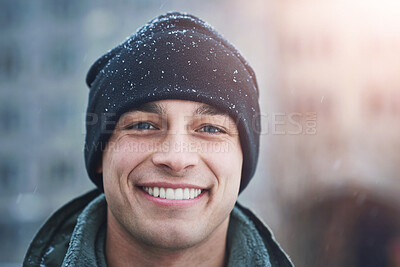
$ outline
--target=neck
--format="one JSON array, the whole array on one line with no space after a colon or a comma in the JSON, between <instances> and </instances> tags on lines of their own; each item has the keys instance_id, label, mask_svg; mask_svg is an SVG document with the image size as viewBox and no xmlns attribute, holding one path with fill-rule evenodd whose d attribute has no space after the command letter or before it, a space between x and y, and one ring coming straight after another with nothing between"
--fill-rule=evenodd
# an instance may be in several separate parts
<instances>
[{"instance_id":1,"label":"neck","mask_svg":"<svg viewBox=\"0 0 400 267\"><path fill-rule=\"evenodd\" d=\"M229 217L213 232L207 237L199 243L193 246L182 249L172 249L156 247L145 244L133 238L127 231L123 229L108 210L107 222L106 251L107 266L114 267L132 266L132 262L136 266L196 266L221 267L225 265L226 255L226 240L229 221Z\"/></svg>"}]
</instances>

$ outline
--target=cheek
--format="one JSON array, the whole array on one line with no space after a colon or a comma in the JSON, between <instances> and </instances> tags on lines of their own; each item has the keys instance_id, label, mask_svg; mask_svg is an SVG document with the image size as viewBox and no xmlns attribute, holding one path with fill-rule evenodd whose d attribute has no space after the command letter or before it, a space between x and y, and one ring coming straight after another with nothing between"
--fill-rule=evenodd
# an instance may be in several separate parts
<instances>
[{"instance_id":1,"label":"cheek","mask_svg":"<svg viewBox=\"0 0 400 267\"><path fill-rule=\"evenodd\" d=\"M104 153L103 158L103 175L104 183L112 181L114 184L118 181L127 177L131 171L143 161L146 157L146 153L141 153L139 150L139 143L133 142L128 138L122 138L112 145L108 146Z\"/></svg>"},{"instance_id":2,"label":"cheek","mask_svg":"<svg viewBox=\"0 0 400 267\"><path fill-rule=\"evenodd\" d=\"M114 211L118 210L122 207L128 205L127 195L130 193L129 175L134 169L144 161L146 157L146 153L138 151L137 145L138 143L133 142L128 138L122 138L107 147L103 155L103 180L104 190L107 201Z\"/></svg>"},{"instance_id":3,"label":"cheek","mask_svg":"<svg viewBox=\"0 0 400 267\"><path fill-rule=\"evenodd\" d=\"M243 159L242 152L239 146L230 144L225 146L221 146L220 149L214 149L212 153L208 153L206 157L208 160L208 164L214 173L217 177L221 186L225 187L228 191L235 191L239 189L240 183L242 167Z\"/></svg>"}]
</instances>

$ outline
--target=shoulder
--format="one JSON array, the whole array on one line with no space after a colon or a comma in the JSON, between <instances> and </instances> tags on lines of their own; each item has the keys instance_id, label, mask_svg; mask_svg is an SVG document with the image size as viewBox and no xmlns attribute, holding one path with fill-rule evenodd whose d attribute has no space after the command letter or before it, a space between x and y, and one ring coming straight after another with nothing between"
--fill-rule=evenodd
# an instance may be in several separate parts
<instances>
[{"instance_id":1,"label":"shoulder","mask_svg":"<svg viewBox=\"0 0 400 267\"><path fill-rule=\"evenodd\" d=\"M23 266L37 266L44 261L56 264L58 264L60 260L62 261L68 248L68 245L79 215L88 204L102 192L96 189L74 199L66 204L55 212L54 212L37 233L33 239L27 251L24 261Z\"/></svg>"},{"instance_id":2,"label":"shoulder","mask_svg":"<svg viewBox=\"0 0 400 267\"><path fill-rule=\"evenodd\" d=\"M230 258L236 261L245 262L249 261L244 256L250 257L252 261L258 262L272 266L293 266L293 265L289 258L277 242L269 228L251 211L238 203L237 202L231 214L230 223L228 233L228 245L230 252ZM240 257L235 257L235 249L239 252L241 249ZM255 266L262 266L261 263ZM246 254L242 252L246 250Z\"/></svg>"}]
</instances>

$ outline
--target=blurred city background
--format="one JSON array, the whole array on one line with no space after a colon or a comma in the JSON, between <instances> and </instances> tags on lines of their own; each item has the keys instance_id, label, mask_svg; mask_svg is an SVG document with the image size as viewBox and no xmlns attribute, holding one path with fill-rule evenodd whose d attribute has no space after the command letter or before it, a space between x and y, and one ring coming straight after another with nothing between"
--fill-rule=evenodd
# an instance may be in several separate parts
<instances>
[{"instance_id":1,"label":"blurred city background","mask_svg":"<svg viewBox=\"0 0 400 267\"><path fill-rule=\"evenodd\" d=\"M64 0L0 0L0 246L0 266L20 266L28 244L40 226L52 212L71 199L93 188L84 168L83 149L85 131L84 120L88 91L84 79L89 66L102 54L122 41L149 20L166 11L184 11L199 16L211 24L239 49L255 69L261 90L262 120L263 125L261 154L255 178L238 200L256 212L274 231L276 238L297 266L400 266L400 2L393 0L281 0L215 0L193 1L176 0L96 1Z\"/></svg>"}]
</instances>

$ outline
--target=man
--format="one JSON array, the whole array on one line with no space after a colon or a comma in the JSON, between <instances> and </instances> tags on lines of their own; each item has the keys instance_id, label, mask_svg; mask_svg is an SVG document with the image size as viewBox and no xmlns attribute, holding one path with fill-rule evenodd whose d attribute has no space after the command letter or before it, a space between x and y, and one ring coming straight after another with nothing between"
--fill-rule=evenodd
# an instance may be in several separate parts
<instances>
[{"instance_id":1,"label":"man","mask_svg":"<svg viewBox=\"0 0 400 267\"><path fill-rule=\"evenodd\" d=\"M260 124L257 83L252 69L236 49L207 24L194 16L177 13L168 13L151 21L123 43L105 54L93 64L87 75L87 83L90 89L86 123L87 128L85 158L89 176L99 189L91 192L69 203L54 214L38 233L30 247L24 262L25 266L158 266L292 266L286 255L275 242L267 228L248 210L236 203L237 196L247 185L254 173L258 157Z\"/></svg>"}]
</instances>

